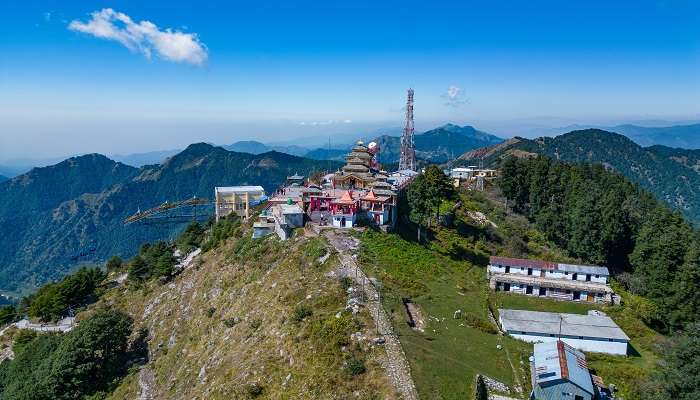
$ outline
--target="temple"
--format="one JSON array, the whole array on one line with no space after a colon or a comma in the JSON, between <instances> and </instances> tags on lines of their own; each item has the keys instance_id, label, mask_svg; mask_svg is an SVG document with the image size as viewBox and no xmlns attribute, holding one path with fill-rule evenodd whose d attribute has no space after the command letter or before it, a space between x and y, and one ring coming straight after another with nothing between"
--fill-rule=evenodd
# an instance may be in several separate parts
<instances>
[{"instance_id":1,"label":"temple","mask_svg":"<svg viewBox=\"0 0 700 400\"><path fill-rule=\"evenodd\" d=\"M319 182L304 182L304 178L296 174L287 178L287 184L275 192L269 200L267 209L261 216L257 236L262 236L267 233L278 232L279 236L287 238L287 234L282 235L276 226L292 226L283 222L281 208L287 208L294 203L303 212L304 224L310 223L318 227L352 228L361 225L374 225L385 231L394 229L397 221L397 210L398 198L405 188L415 176L415 172L388 174L380 169L376 158L381 148L374 142L366 146L359 140L346 157L346 164L337 171L324 176Z\"/></svg>"}]
</instances>

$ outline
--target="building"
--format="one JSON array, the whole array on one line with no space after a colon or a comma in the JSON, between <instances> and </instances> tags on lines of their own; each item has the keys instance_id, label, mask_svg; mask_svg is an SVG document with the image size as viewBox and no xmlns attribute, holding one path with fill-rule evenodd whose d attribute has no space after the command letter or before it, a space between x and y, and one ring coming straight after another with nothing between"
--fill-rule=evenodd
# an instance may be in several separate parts
<instances>
[{"instance_id":1,"label":"building","mask_svg":"<svg viewBox=\"0 0 700 400\"><path fill-rule=\"evenodd\" d=\"M233 186L231 187L214 187L215 209L216 221L233 214L246 219L251 216L251 207L267 199L266 198L263 186Z\"/></svg>"},{"instance_id":2,"label":"building","mask_svg":"<svg viewBox=\"0 0 700 400\"><path fill-rule=\"evenodd\" d=\"M591 375L587 367L585 355L561 341L554 341L535 344L531 367L531 375L533 391L530 396L530 400L592 400L597 396L593 385Z\"/></svg>"},{"instance_id":3,"label":"building","mask_svg":"<svg viewBox=\"0 0 700 400\"><path fill-rule=\"evenodd\" d=\"M629 342L629 338L619 326L609 317L599 311L590 311L588 315L554 313L504 309L499 309L499 322L503 331L515 338L529 342L555 342L560 339L571 346L580 350L618 355L626 355Z\"/></svg>"},{"instance_id":4,"label":"building","mask_svg":"<svg viewBox=\"0 0 700 400\"><path fill-rule=\"evenodd\" d=\"M360 209L360 201L354 196L351 190L343 191L342 197L333 199L330 202L330 211L332 218L332 226L339 228L350 228L356 225L358 212Z\"/></svg>"},{"instance_id":5,"label":"building","mask_svg":"<svg viewBox=\"0 0 700 400\"><path fill-rule=\"evenodd\" d=\"M493 169L489 169L479 168L475 166L470 166L466 167L459 167L444 171L452 180L455 187L458 187L466 185L468 186L480 180L490 180L497 177L497 170Z\"/></svg>"},{"instance_id":6,"label":"building","mask_svg":"<svg viewBox=\"0 0 700 400\"><path fill-rule=\"evenodd\" d=\"M560 263L538 260L533 260L491 256L487 271L490 287L497 291L503 291L534 296L549 297L564 300L615 304L619 299L608 285L609 272L606 267Z\"/></svg>"},{"instance_id":7,"label":"building","mask_svg":"<svg viewBox=\"0 0 700 400\"><path fill-rule=\"evenodd\" d=\"M361 141L358 141L351 151L346 157L346 164L339 171L335 173L332 179L333 187L350 190L355 189L368 189L372 183L376 180L375 176L376 172L371 171L371 162L374 156L369 152L369 148Z\"/></svg>"},{"instance_id":8,"label":"building","mask_svg":"<svg viewBox=\"0 0 700 400\"><path fill-rule=\"evenodd\" d=\"M253 238L260 238L275 233L279 236L281 240L287 240L291 235L293 229L303 227L304 225L304 211L290 199L286 204L270 204L266 209L262 211L258 219L253 226Z\"/></svg>"}]
</instances>

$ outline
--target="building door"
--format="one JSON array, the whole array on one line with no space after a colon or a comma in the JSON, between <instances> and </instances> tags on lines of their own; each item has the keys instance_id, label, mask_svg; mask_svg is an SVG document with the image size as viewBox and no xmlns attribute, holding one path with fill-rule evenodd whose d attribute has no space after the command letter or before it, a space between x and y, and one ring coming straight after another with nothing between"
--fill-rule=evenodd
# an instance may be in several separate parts
<instances>
[{"instance_id":1,"label":"building door","mask_svg":"<svg viewBox=\"0 0 700 400\"><path fill-rule=\"evenodd\" d=\"M505 266L505 273L509 273L510 271L510 266Z\"/></svg>"},{"instance_id":2,"label":"building door","mask_svg":"<svg viewBox=\"0 0 700 400\"><path fill-rule=\"evenodd\" d=\"M505 283L503 284L504 290L505 291L507 292L510 291L510 283Z\"/></svg>"},{"instance_id":3,"label":"building door","mask_svg":"<svg viewBox=\"0 0 700 400\"><path fill-rule=\"evenodd\" d=\"M346 218L344 217L341 218L340 226L344 228L346 225Z\"/></svg>"},{"instance_id":4,"label":"building door","mask_svg":"<svg viewBox=\"0 0 700 400\"><path fill-rule=\"evenodd\" d=\"M533 275L533 270L532 268L528 268L527 273L527 275L531 275L529 276Z\"/></svg>"},{"instance_id":5,"label":"building door","mask_svg":"<svg viewBox=\"0 0 700 400\"><path fill-rule=\"evenodd\" d=\"M541 271L540 269L540 277L544 277L543 278L546 276L546 272L543 268Z\"/></svg>"},{"instance_id":6,"label":"building door","mask_svg":"<svg viewBox=\"0 0 700 400\"><path fill-rule=\"evenodd\" d=\"M582 294L578 291L574 291L573 294L573 300L580 300L580 295Z\"/></svg>"},{"instance_id":7,"label":"building door","mask_svg":"<svg viewBox=\"0 0 700 400\"><path fill-rule=\"evenodd\" d=\"M586 277L585 281L590 282L591 280L591 274L587 274Z\"/></svg>"},{"instance_id":8,"label":"building door","mask_svg":"<svg viewBox=\"0 0 700 400\"><path fill-rule=\"evenodd\" d=\"M573 273L572 278L572 280L577 280L577 273Z\"/></svg>"},{"instance_id":9,"label":"building door","mask_svg":"<svg viewBox=\"0 0 700 400\"><path fill-rule=\"evenodd\" d=\"M533 287L531 286L527 286L526 289L526 294L527 294L531 295L533 292Z\"/></svg>"},{"instance_id":10,"label":"building door","mask_svg":"<svg viewBox=\"0 0 700 400\"><path fill-rule=\"evenodd\" d=\"M589 292L587 295L587 300L588 302L592 302L594 301L594 297L592 293Z\"/></svg>"},{"instance_id":11,"label":"building door","mask_svg":"<svg viewBox=\"0 0 700 400\"><path fill-rule=\"evenodd\" d=\"M542 287L540 287L539 290L539 296L546 296L546 288Z\"/></svg>"}]
</instances>

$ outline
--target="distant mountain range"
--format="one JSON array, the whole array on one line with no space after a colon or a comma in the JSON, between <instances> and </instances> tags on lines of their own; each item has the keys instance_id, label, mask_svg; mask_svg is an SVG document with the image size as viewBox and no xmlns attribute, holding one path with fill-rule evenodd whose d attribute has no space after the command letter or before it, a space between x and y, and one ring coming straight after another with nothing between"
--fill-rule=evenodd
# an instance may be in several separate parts
<instances>
[{"instance_id":1,"label":"distant mountain range","mask_svg":"<svg viewBox=\"0 0 700 400\"><path fill-rule=\"evenodd\" d=\"M165 226L122 225L122 221L138 209L145 209L159 205L166 201L174 201L193 197L211 198L214 186L260 184L269 192L274 191L293 172L307 175L314 170L327 168L328 163L275 152L270 152L257 155L233 152L206 144L194 144L161 164L135 168L95 154L72 158L50 167L36 168L11 180L0 183L0 224L3 228L3 244L0 248L0 289L12 291L32 288L63 275L79 263L100 263L113 255L131 257L141 243L167 237L183 227L181 225ZM332 168L337 168L340 164L333 163ZM72 258L81 255L77 261Z\"/></svg>"},{"instance_id":2,"label":"distant mountain range","mask_svg":"<svg viewBox=\"0 0 700 400\"><path fill-rule=\"evenodd\" d=\"M417 158L431 162L444 162L454 158L466 151L503 142L503 139L478 130L470 126L460 126L453 124L447 124L437 128L415 135L415 142ZM380 145L381 151L379 155L379 161L384 164L392 164L398 162L400 157L400 136L382 135L372 140ZM311 151L305 154L307 158L342 160L353 145L331 150L320 148Z\"/></svg>"},{"instance_id":3,"label":"distant mountain range","mask_svg":"<svg viewBox=\"0 0 700 400\"><path fill-rule=\"evenodd\" d=\"M481 160L487 165L495 166L500 160L509 155L524 157L539 154L566 161L599 163L628 177L666 203L682 212L693 223L700 224L700 150L678 149L659 145L643 147L622 135L598 129L587 129L570 132L553 138L547 137L532 140L521 138L514 138L497 145L468 152L459 157L455 165L473 164Z\"/></svg>"},{"instance_id":4,"label":"distant mountain range","mask_svg":"<svg viewBox=\"0 0 700 400\"><path fill-rule=\"evenodd\" d=\"M260 154L272 151L275 151L297 156L303 156L311 150L309 148L296 145L269 145L256 141L239 141L224 147L226 149L232 151L254 154Z\"/></svg>"},{"instance_id":5,"label":"distant mountain range","mask_svg":"<svg viewBox=\"0 0 700 400\"><path fill-rule=\"evenodd\" d=\"M610 127L590 125L570 125L565 127L544 129L536 130L538 136L554 136L577 130L592 129L599 129L624 135L641 146L648 146L659 145L676 148L693 149L700 149L700 123L696 124L655 127L647 127L630 124L617 125Z\"/></svg>"},{"instance_id":6,"label":"distant mountain range","mask_svg":"<svg viewBox=\"0 0 700 400\"><path fill-rule=\"evenodd\" d=\"M130 166L137 167L142 167L142 166L159 164L163 162L168 158L182 151L182 149L174 149L170 150L156 151L151 152L128 154L130 155L113 155L109 156L112 160L117 161Z\"/></svg>"},{"instance_id":7,"label":"distant mountain range","mask_svg":"<svg viewBox=\"0 0 700 400\"><path fill-rule=\"evenodd\" d=\"M2 182L7 180L10 179L2 175L0 175L0 182Z\"/></svg>"}]
</instances>

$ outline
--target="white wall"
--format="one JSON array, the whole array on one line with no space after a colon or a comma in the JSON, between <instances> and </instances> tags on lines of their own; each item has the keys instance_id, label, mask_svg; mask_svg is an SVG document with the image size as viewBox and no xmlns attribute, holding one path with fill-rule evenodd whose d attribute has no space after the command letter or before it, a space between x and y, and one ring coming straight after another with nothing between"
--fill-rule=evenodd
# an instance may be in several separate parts
<instances>
[{"instance_id":1,"label":"white wall","mask_svg":"<svg viewBox=\"0 0 700 400\"><path fill-rule=\"evenodd\" d=\"M626 355L628 346L627 342L617 341L612 342L605 340L579 339L578 338L562 337L561 340L575 348L584 351L603 353L617 355ZM517 339L532 343L541 342L553 342L559 339L556 337L542 336L535 334L517 334L508 332L509 335Z\"/></svg>"}]
</instances>

